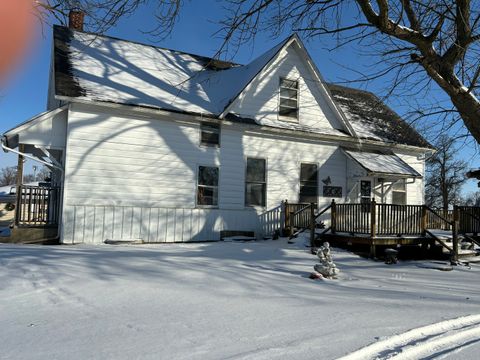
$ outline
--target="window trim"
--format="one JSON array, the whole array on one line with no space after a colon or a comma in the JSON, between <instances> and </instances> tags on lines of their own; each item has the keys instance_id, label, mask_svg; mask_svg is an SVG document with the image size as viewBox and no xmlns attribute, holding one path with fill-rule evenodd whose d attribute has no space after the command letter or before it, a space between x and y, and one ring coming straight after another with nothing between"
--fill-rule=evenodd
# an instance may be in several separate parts
<instances>
[{"instance_id":1,"label":"window trim","mask_svg":"<svg viewBox=\"0 0 480 360\"><path fill-rule=\"evenodd\" d=\"M268 201L268 159L267 157L261 158L263 157L253 156L245 156L244 161L245 161L244 178L244 207L247 208L259 208L263 209L267 207ZM253 205L247 204L247 177L248 159L251 159L264 160L265 162L265 205Z\"/></svg>"},{"instance_id":2,"label":"window trim","mask_svg":"<svg viewBox=\"0 0 480 360\"><path fill-rule=\"evenodd\" d=\"M299 79L293 80L284 76L280 76L279 80L278 91L278 102L277 115L279 120L284 121L295 122L299 122L300 116L300 83ZM282 97L281 96L282 80L285 80L292 81L296 82L297 86L296 93L297 91L296 101L297 105L296 109L297 111L296 116L295 118L286 116L280 114L280 106L281 106L280 102Z\"/></svg>"},{"instance_id":3,"label":"window trim","mask_svg":"<svg viewBox=\"0 0 480 360\"><path fill-rule=\"evenodd\" d=\"M195 192L194 190L195 196L195 208L209 208L214 209L219 208L220 196L220 166L215 164L208 164L198 163L200 164L196 164L196 171ZM217 190L217 204L215 205L208 205L198 204L198 190L199 186L205 186L203 185L199 185L199 168L201 167L213 167L218 169Z\"/></svg>"},{"instance_id":4,"label":"window trim","mask_svg":"<svg viewBox=\"0 0 480 360\"><path fill-rule=\"evenodd\" d=\"M317 180L316 195L317 201L315 202L317 205L318 207L320 195L319 186L320 186L319 181L319 164L315 162L306 162L302 161L300 162L299 163L299 178L298 185L299 183L298 196L298 202L301 203L300 195L301 187L301 168L302 164L313 165L315 165L317 169L316 168Z\"/></svg>"},{"instance_id":5,"label":"window trim","mask_svg":"<svg viewBox=\"0 0 480 360\"><path fill-rule=\"evenodd\" d=\"M221 142L221 124L212 122L201 121L203 122L200 122L199 131L199 145L200 147L211 148L220 148ZM202 126L205 126L203 125L210 126L218 126L218 144L211 144L202 142Z\"/></svg>"}]
</instances>

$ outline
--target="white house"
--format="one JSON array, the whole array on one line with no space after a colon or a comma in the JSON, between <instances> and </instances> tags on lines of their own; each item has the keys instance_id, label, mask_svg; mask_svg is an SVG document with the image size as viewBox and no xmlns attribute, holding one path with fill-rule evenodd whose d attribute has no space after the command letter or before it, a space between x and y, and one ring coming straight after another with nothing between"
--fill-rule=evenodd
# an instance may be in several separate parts
<instances>
[{"instance_id":1,"label":"white house","mask_svg":"<svg viewBox=\"0 0 480 360\"><path fill-rule=\"evenodd\" d=\"M55 26L47 111L6 132L2 141L5 150L16 151L51 164L56 182L62 189L59 232L62 243L99 243L104 241L140 239L146 242L173 242L219 240L221 230L249 230L261 236L277 227L281 201L317 203L319 208L331 202L366 202L373 198L382 203L424 204L424 160L431 147L416 131L371 93L326 83L298 37L294 34L245 66L186 53Z\"/></svg>"}]
</instances>

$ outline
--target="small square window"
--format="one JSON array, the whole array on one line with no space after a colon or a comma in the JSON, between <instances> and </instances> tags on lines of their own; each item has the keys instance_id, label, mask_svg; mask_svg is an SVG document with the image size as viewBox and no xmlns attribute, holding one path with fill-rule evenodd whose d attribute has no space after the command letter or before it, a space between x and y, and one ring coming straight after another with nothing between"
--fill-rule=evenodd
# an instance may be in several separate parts
<instances>
[{"instance_id":1,"label":"small square window","mask_svg":"<svg viewBox=\"0 0 480 360\"><path fill-rule=\"evenodd\" d=\"M197 199L197 205L208 206L218 206L218 182L219 172L218 167L199 166L198 171Z\"/></svg>"},{"instance_id":2,"label":"small square window","mask_svg":"<svg viewBox=\"0 0 480 360\"><path fill-rule=\"evenodd\" d=\"M208 146L219 146L220 142L220 125L216 124L206 123L202 123L201 126L201 134L200 141L201 145Z\"/></svg>"},{"instance_id":3,"label":"small square window","mask_svg":"<svg viewBox=\"0 0 480 360\"><path fill-rule=\"evenodd\" d=\"M298 119L298 81L281 78L280 81L279 111L279 116L285 118L294 119Z\"/></svg>"}]
</instances>

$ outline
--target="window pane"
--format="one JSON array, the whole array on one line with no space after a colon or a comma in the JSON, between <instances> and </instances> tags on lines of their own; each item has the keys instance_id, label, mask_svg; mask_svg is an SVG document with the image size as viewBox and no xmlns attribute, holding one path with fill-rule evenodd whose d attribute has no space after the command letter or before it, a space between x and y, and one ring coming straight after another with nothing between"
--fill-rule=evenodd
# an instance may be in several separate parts
<instances>
[{"instance_id":1,"label":"window pane","mask_svg":"<svg viewBox=\"0 0 480 360\"><path fill-rule=\"evenodd\" d=\"M265 196L266 184L251 183L247 183L246 186L246 204L249 205L254 205L265 206L266 202L265 200Z\"/></svg>"},{"instance_id":2,"label":"window pane","mask_svg":"<svg viewBox=\"0 0 480 360\"><path fill-rule=\"evenodd\" d=\"M282 87L296 89L298 88L298 82L294 80L282 79L281 80L280 86Z\"/></svg>"},{"instance_id":3,"label":"window pane","mask_svg":"<svg viewBox=\"0 0 480 360\"><path fill-rule=\"evenodd\" d=\"M300 179L302 181L317 181L317 165L315 164L301 164Z\"/></svg>"},{"instance_id":4,"label":"window pane","mask_svg":"<svg viewBox=\"0 0 480 360\"><path fill-rule=\"evenodd\" d=\"M317 187L315 186L301 186L300 191L299 201L302 203L317 203Z\"/></svg>"},{"instance_id":5,"label":"window pane","mask_svg":"<svg viewBox=\"0 0 480 360\"><path fill-rule=\"evenodd\" d=\"M218 203L218 188L216 187L198 186L197 199L197 204L200 205L209 205L216 206Z\"/></svg>"},{"instance_id":6,"label":"window pane","mask_svg":"<svg viewBox=\"0 0 480 360\"><path fill-rule=\"evenodd\" d=\"M404 178L393 183L392 190L405 191L405 187L406 187Z\"/></svg>"},{"instance_id":7,"label":"window pane","mask_svg":"<svg viewBox=\"0 0 480 360\"><path fill-rule=\"evenodd\" d=\"M199 166L198 179L198 184L201 185L218 186L218 168L216 167L209 167Z\"/></svg>"},{"instance_id":8,"label":"window pane","mask_svg":"<svg viewBox=\"0 0 480 360\"><path fill-rule=\"evenodd\" d=\"M398 205L406 205L406 193L404 192L398 192L394 191L393 193L392 191L392 203Z\"/></svg>"},{"instance_id":9,"label":"window pane","mask_svg":"<svg viewBox=\"0 0 480 360\"><path fill-rule=\"evenodd\" d=\"M220 128L219 125L215 124L208 124L202 123L201 126L201 144L206 145L218 145L219 143Z\"/></svg>"},{"instance_id":10,"label":"window pane","mask_svg":"<svg viewBox=\"0 0 480 360\"><path fill-rule=\"evenodd\" d=\"M282 88L280 90L280 95L282 98L286 98L296 100L297 98L297 90Z\"/></svg>"},{"instance_id":11,"label":"window pane","mask_svg":"<svg viewBox=\"0 0 480 360\"><path fill-rule=\"evenodd\" d=\"M246 181L249 182L265 182L265 166L266 164L265 159L258 159L248 158L247 161L247 166Z\"/></svg>"},{"instance_id":12,"label":"window pane","mask_svg":"<svg viewBox=\"0 0 480 360\"><path fill-rule=\"evenodd\" d=\"M287 107L296 109L297 107L297 103L296 99L292 100L283 98L280 98L280 106L283 107Z\"/></svg>"},{"instance_id":13,"label":"window pane","mask_svg":"<svg viewBox=\"0 0 480 360\"><path fill-rule=\"evenodd\" d=\"M279 115L287 117L296 118L297 118L297 109L289 108L280 108L279 113Z\"/></svg>"}]
</instances>

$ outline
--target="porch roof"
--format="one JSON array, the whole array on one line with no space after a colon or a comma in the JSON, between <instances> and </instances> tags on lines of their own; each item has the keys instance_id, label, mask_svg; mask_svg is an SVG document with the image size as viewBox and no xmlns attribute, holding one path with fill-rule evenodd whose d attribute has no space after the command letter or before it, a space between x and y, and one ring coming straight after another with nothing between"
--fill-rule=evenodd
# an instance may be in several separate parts
<instances>
[{"instance_id":1,"label":"porch roof","mask_svg":"<svg viewBox=\"0 0 480 360\"><path fill-rule=\"evenodd\" d=\"M401 159L396 154L389 154L369 152L358 151L343 149L344 153L367 171L368 175L388 176L405 177L422 178L422 175Z\"/></svg>"}]
</instances>

